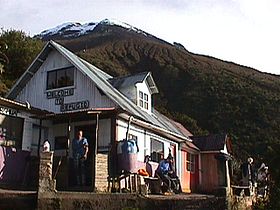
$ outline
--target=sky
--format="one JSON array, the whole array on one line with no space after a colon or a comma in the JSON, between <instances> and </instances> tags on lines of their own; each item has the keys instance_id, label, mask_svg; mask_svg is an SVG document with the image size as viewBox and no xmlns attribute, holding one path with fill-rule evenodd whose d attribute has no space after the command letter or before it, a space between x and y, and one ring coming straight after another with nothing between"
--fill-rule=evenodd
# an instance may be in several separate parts
<instances>
[{"instance_id":1,"label":"sky","mask_svg":"<svg viewBox=\"0 0 280 210\"><path fill-rule=\"evenodd\" d=\"M46 29L52 28L60 24L67 22L78 22L82 23L93 22L98 22L106 18L118 20L124 22L167 41L171 43L176 42L183 44L188 51L199 54L207 55L246 66L254 68L260 71L280 75L280 61L279 57L280 41L280 0L78 0L0 0L0 28L22 30L31 36L37 34Z\"/></svg>"}]
</instances>

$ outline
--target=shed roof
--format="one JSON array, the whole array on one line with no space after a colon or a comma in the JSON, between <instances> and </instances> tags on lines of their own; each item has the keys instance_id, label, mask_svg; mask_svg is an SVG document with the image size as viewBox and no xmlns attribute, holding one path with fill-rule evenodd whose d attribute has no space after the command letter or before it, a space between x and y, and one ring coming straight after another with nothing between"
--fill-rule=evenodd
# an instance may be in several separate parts
<instances>
[{"instance_id":1,"label":"shed roof","mask_svg":"<svg viewBox=\"0 0 280 210\"><path fill-rule=\"evenodd\" d=\"M164 129L177 135L181 139L186 140L190 140L187 134L180 129L175 124L172 120L161 114L155 110L152 110L152 115L144 111L130 100L113 86L110 82L114 81L112 76L104 72L98 68L84 60L62 46L57 43L53 41L49 41L45 46L41 52L26 71L20 78L12 88L8 94L7 97L11 99L15 99L22 89L29 81L40 67L46 59L51 50L56 50L62 54L66 59L80 71L91 79L96 85L100 89L120 108L124 111L138 118ZM149 81L152 85L153 82L151 75L146 73L144 73L134 77L126 77L131 79L123 79L123 81L126 82L138 81L142 80L148 76L150 77Z\"/></svg>"},{"instance_id":2,"label":"shed roof","mask_svg":"<svg viewBox=\"0 0 280 210\"><path fill-rule=\"evenodd\" d=\"M217 135L199 136L192 136L191 139L192 139L194 144L202 151L218 151L216 152L223 150L226 144L229 153L231 153L231 149L229 136L226 134L215 134Z\"/></svg>"},{"instance_id":3,"label":"shed roof","mask_svg":"<svg viewBox=\"0 0 280 210\"><path fill-rule=\"evenodd\" d=\"M186 141L182 143L181 146L182 149L186 149L190 148L196 150L196 151L200 151L200 149L192 142Z\"/></svg>"}]
</instances>

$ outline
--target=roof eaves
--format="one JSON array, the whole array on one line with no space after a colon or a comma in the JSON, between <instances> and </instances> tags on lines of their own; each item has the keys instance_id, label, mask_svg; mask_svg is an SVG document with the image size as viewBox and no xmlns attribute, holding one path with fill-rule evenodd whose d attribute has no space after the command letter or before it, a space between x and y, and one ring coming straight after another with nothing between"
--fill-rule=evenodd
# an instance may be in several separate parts
<instances>
[{"instance_id":1,"label":"roof eaves","mask_svg":"<svg viewBox=\"0 0 280 210\"><path fill-rule=\"evenodd\" d=\"M151 124L151 122L144 121L140 119L134 118L131 120L136 124L140 125L147 128L151 130L153 130L164 135L169 136L173 136L173 139L177 139L175 141L179 143L185 142L186 141L190 141L190 139L189 138L174 132L166 129L166 128L158 126L159 125ZM127 120L129 119L129 117L122 114L119 115L119 116L124 119Z\"/></svg>"},{"instance_id":2,"label":"roof eaves","mask_svg":"<svg viewBox=\"0 0 280 210\"><path fill-rule=\"evenodd\" d=\"M159 91L156 85L152 76L151 72L148 72L148 73L145 78L146 82L147 80L148 85L151 90L152 94L159 93ZM150 78L150 83L149 81Z\"/></svg>"}]
</instances>

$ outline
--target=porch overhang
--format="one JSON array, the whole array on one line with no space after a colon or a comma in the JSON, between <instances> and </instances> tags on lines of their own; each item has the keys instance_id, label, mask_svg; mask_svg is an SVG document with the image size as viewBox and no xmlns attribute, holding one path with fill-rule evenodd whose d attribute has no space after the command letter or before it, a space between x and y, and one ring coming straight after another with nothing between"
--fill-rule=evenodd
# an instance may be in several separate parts
<instances>
[{"instance_id":1,"label":"porch overhang","mask_svg":"<svg viewBox=\"0 0 280 210\"><path fill-rule=\"evenodd\" d=\"M110 116L113 114L118 112L118 110L114 107L109 107L107 108L92 108L80 110L70 111L58 113L47 113L39 115L37 115L31 116L34 118L44 120L50 120L67 121L70 119L75 120L79 120L79 119L83 120L87 120L87 118L92 116L93 115L99 115L102 117Z\"/></svg>"},{"instance_id":2,"label":"porch overhang","mask_svg":"<svg viewBox=\"0 0 280 210\"><path fill-rule=\"evenodd\" d=\"M14 109L28 112L32 114L36 114L40 115L48 113L48 111L43 110L33 107L27 102L25 103L19 102L9 99L1 97L0 98L0 106L2 106L12 108Z\"/></svg>"}]
</instances>

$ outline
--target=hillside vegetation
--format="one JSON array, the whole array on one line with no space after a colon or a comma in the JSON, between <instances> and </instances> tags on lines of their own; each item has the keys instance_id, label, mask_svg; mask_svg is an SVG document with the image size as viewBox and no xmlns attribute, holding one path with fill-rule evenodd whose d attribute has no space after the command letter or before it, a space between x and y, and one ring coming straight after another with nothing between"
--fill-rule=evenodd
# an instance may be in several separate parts
<instances>
[{"instance_id":1,"label":"hillside vegetation","mask_svg":"<svg viewBox=\"0 0 280 210\"><path fill-rule=\"evenodd\" d=\"M280 170L278 166L280 154L280 76L260 72L256 70L230 62L226 62L212 57L194 54L177 45L171 44L152 36L146 36L125 30L120 27L108 26L99 26L93 33L76 38L66 39L60 37L57 41L106 72L114 76L132 74L143 71L151 71L160 92L154 99L155 108L185 125L188 129L196 135L211 133L228 133L232 136L235 155L239 160L246 160L249 155L255 158L257 165L263 160L270 165L271 172L275 182L274 194L271 209L280 203L278 198L279 192ZM14 81L20 74L15 74ZM5 84L6 79L0 81ZM10 75L9 71L3 74ZM30 45L35 45L31 41Z\"/></svg>"}]
</instances>

